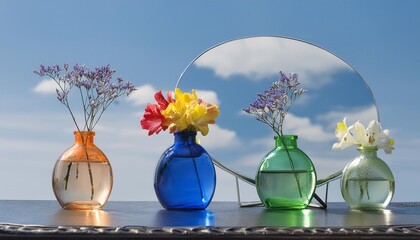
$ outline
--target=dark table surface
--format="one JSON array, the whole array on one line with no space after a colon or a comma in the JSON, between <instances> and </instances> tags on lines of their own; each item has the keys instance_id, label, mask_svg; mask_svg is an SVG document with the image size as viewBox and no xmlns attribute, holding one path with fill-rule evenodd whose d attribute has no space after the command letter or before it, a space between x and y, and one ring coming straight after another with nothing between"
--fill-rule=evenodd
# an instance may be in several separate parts
<instances>
[{"instance_id":1,"label":"dark table surface","mask_svg":"<svg viewBox=\"0 0 420 240\"><path fill-rule=\"evenodd\" d=\"M325 238L334 236L334 238L350 238L368 235L370 239L391 237L420 238L420 203L391 203L386 210L370 211L364 211L350 210L345 203L329 203L327 209L320 209L310 208L302 210L269 210L263 207L257 207L239 208L236 202L213 202L206 210L198 211L170 211L162 209L158 202L128 202L120 201L108 202L102 211L77 211L63 210L56 201L8 200L1 200L0 205L0 238L35 238L40 239L44 237L98 239L110 238L127 239L165 238L169 239L178 238L238 238L259 239L263 237L268 239L291 238Z\"/></svg>"}]
</instances>

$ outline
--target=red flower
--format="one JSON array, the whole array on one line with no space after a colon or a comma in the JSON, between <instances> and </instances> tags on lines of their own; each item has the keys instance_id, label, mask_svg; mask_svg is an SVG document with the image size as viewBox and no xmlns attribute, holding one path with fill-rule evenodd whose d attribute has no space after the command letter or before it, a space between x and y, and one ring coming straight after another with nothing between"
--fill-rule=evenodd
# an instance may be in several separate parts
<instances>
[{"instance_id":1,"label":"red flower","mask_svg":"<svg viewBox=\"0 0 420 240\"><path fill-rule=\"evenodd\" d=\"M167 99L165 99L163 95L161 90L154 95L154 97L157 102L159 106L162 111L166 109L169 104L169 103L173 101L172 98L172 93L170 90L167 94Z\"/></svg>"},{"instance_id":2,"label":"red flower","mask_svg":"<svg viewBox=\"0 0 420 240\"><path fill-rule=\"evenodd\" d=\"M172 100L172 93L168 91L167 99L162 95L162 91L158 91L154 96L156 101L157 101L157 104L148 104L145 110L145 112L141 120L140 121L141 127L144 129L149 130L148 134L149 136L155 133L157 134L162 130L166 131L165 130L169 127L164 125L166 119L165 118L161 113L161 111L165 110L169 104Z\"/></svg>"}]
</instances>

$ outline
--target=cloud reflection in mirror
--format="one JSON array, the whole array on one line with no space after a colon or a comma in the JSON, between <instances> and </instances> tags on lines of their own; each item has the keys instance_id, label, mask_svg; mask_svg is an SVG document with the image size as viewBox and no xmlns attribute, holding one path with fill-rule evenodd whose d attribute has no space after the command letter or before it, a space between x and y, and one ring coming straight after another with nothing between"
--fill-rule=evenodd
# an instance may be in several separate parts
<instances>
[{"instance_id":1,"label":"cloud reflection in mirror","mask_svg":"<svg viewBox=\"0 0 420 240\"><path fill-rule=\"evenodd\" d=\"M299 99L288 114L284 127L284 133L299 135L298 146L308 154L314 163L318 174L318 178L322 178L343 168L348 161L354 157L354 152L350 151L332 152L331 147L336 140L334 134L336 123L347 116L348 122L359 120L365 124L374 119L378 120L378 113L372 92L360 75L349 65L337 56L321 48L309 43L289 38L279 37L251 37L229 41L218 45L206 51L197 57L185 70L178 81L177 86L185 90L197 89L203 93L203 98L207 101L211 100L219 103L221 114L215 126L210 126L210 133L204 138L200 138L202 144L209 150L211 155L225 165L253 178L262 157L274 147L273 132L265 125L257 121L254 117L243 113L242 109L246 107L256 99L256 93L264 91L273 82L277 80L279 71L297 73L302 87L308 90L305 97Z\"/></svg>"}]
</instances>

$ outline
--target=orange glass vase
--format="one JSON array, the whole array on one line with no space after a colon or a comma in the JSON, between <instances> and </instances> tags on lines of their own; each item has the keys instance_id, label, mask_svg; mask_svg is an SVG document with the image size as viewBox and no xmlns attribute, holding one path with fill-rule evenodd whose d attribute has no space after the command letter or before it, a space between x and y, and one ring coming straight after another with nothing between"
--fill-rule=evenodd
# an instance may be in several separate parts
<instances>
[{"instance_id":1,"label":"orange glass vase","mask_svg":"<svg viewBox=\"0 0 420 240\"><path fill-rule=\"evenodd\" d=\"M61 206L65 209L78 210L88 210L101 209L107 201L110 195L112 189L113 181L112 169L107 157L94 143L95 132L89 131L74 131L75 139L74 145L69 148L60 156L55 165L53 173L52 182L53 190L56 197Z\"/></svg>"}]
</instances>

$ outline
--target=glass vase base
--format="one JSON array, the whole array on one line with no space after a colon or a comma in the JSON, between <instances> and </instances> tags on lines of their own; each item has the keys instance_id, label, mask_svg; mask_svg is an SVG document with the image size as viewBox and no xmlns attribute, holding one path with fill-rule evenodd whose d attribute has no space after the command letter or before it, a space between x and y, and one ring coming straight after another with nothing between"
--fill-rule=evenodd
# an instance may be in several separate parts
<instances>
[{"instance_id":1,"label":"glass vase base","mask_svg":"<svg viewBox=\"0 0 420 240\"><path fill-rule=\"evenodd\" d=\"M63 209L70 210L98 210L102 209L103 205L96 201L73 201L62 205Z\"/></svg>"},{"instance_id":2,"label":"glass vase base","mask_svg":"<svg viewBox=\"0 0 420 240\"><path fill-rule=\"evenodd\" d=\"M343 196L351 209L360 210L377 210L386 208L392 198L395 187L394 181L389 181L388 179L378 178L374 178L372 179L348 179L344 181L343 188Z\"/></svg>"},{"instance_id":3,"label":"glass vase base","mask_svg":"<svg viewBox=\"0 0 420 240\"><path fill-rule=\"evenodd\" d=\"M176 210L183 211L195 211L204 210L208 207L207 206L199 207L192 206L184 207L179 207L175 206L171 207L165 207L165 206L163 207L167 210L169 210L178 211Z\"/></svg>"},{"instance_id":4,"label":"glass vase base","mask_svg":"<svg viewBox=\"0 0 420 240\"><path fill-rule=\"evenodd\" d=\"M349 207L353 210L357 210L370 211L375 211L379 210L386 209L387 205L388 204L364 204L366 205L351 206Z\"/></svg>"},{"instance_id":5,"label":"glass vase base","mask_svg":"<svg viewBox=\"0 0 420 240\"><path fill-rule=\"evenodd\" d=\"M264 202L264 204L267 208L272 209L305 209L308 205L309 204L300 203L296 203L296 201L294 200L290 200L279 198L267 198Z\"/></svg>"}]
</instances>

